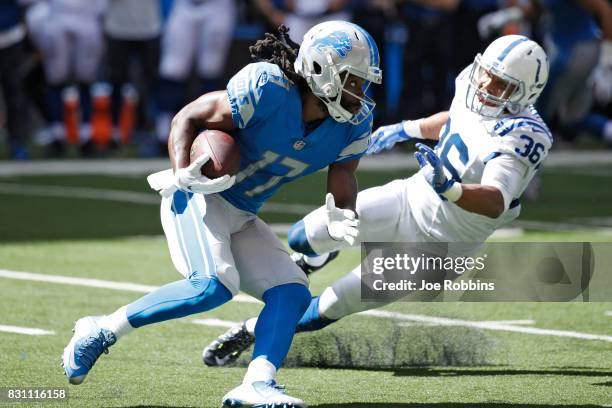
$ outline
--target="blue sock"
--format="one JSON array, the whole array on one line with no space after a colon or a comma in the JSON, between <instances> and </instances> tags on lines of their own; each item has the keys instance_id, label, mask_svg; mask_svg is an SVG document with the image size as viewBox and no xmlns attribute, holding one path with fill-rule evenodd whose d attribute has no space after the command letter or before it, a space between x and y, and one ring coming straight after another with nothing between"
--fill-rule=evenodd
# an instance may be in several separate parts
<instances>
[{"instance_id":1,"label":"blue sock","mask_svg":"<svg viewBox=\"0 0 612 408\"><path fill-rule=\"evenodd\" d=\"M189 278L167 284L144 296L138 300L128 305L127 310L127 317L130 324L134 327L138 327L167 320L174 319L210 310L224 304L232 298L231 292L215 277L199 277L194 274Z\"/></svg>"},{"instance_id":2,"label":"blue sock","mask_svg":"<svg viewBox=\"0 0 612 408\"><path fill-rule=\"evenodd\" d=\"M301 332L314 331L319 330L333 323L338 320L328 319L320 316L318 308L319 306L319 296L312 298L310 303L308 307L303 315L299 321L296 328L296 332Z\"/></svg>"},{"instance_id":3,"label":"blue sock","mask_svg":"<svg viewBox=\"0 0 612 408\"><path fill-rule=\"evenodd\" d=\"M313 256L317 255L312 248L309 242L305 232L305 225L303 220L300 220L293 225L290 229L288 233L288 243L291 249L295 251L309 256Z\"/></svg>"},{"instance_id":4,"label":"blue sock","mask_svg":"<svg viewBox=\"0 0 612 408\"><path fill-rule=\"evenodd\" d=\"M92 105L91 86L88 84L80 84L79 87L80 102L81 108L81 117L82 123L90 123L92 110Z\"/></svg>"},{"instance_id":5,"label":"blue sock","mask_svg":"<svg viewBox=\"0 0 612 408\"><path fill-rule=\"evenodd\" d=\"M63 118L63 103L62 94L64 87L63 85L50 85L47 90L46 99L49 116L51 122L62 122Z\"/></svg>"},{"instance_id":6,"label":"blue sock","mask_svg":"<svg viewBox=\"0 0 612 408\"><path fill-rule=\"evenodd\" d=\"M256 341L252 358L263 357L278 368L280 368L289 350L295 331L296 324L307 308L311 295L307 287L301 284L292 283L277 286L267 290L263 295L265 305L258 318L255 330Z\"/></svg>"}]
</instances>

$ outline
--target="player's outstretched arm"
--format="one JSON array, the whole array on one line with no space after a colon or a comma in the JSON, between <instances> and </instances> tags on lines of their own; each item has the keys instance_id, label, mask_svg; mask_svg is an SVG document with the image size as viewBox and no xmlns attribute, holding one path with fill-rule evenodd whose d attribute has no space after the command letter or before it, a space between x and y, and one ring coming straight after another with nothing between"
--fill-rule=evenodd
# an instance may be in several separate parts
<instances>
[{"instance_id":1,"label":"player's outstretched arm","mask_svg":"<svg viewBox=\"0 0 612 408\"><path fill-rule=\"evenodd\" d=\"M497 187L478 184L462 184L462 194L455 204L467 211L493 218L499 217L504 211L504 200L503 195Z\"/></svg>"},{"instance_id":2,"label":"player's outstretched arm","mask_svg":"<svg viewBox=\"0 0 612 408\"><path fill-rule=\"evenodd\" d=\"M231 108L228 96L226 91L217 91L205 94L181 109L173 118L168 143L169 157L174 170L187 167L190 161L190 151L193 141L201 129L209 129L227 131L235 130L235 125L232 119Z\"/></svg>"},{"instance_id":3,"label":"player's outstretched arm","mask_svg":"<svg viewBox=\"0 0 612 408\"><path fill-rule=\"evenodd\" d=\"M396 143L413 139L419 139L438 140L440 131L448 119L448 111L443 111L428 117L416 120L407 120L394 124L380 127L373 132L370 141L369 147L366 153L369 155L378 153L384 150L391 149Z\"/></svg>"}]
</instances>

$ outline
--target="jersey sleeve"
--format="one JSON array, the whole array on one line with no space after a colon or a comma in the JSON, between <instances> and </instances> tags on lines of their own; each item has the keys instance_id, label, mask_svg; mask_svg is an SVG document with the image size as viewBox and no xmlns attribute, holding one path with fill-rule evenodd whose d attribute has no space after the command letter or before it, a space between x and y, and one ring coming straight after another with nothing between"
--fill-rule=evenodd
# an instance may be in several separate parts
<instances>
[{"instance_id":1,"label":"jersey sleeve","mask_svg":"<svg viewBox=\"0 0 612 408\"><path fill-rule=\"evenodd\" d=\"M349 137L345 146L338 156L335 162L338 163L345 162L361 158L364 155L368 148L373 124L373 119L371 115L370 117L359 124L353 126L349 134Z\"/></svg>"},{"instance_id":2,"label":"jersey sleeve","mask_svg":"<svg viewBox=\"0 0 612 408\"><path fill-rule=\"evenodd\" d=\"M227 89L232 112L232 118L235 125L241 129L252 126L265 119L273 112L283 105L290 91L290 82L277 65L261 62L247 65L230 79Z\"/></svg>"},{"instance_id":3,"label":"jersey sleeve","mask_svg":"<svg viewBox=\"0 0 612 408\"><path fill-rule=\"evenodd\" d=\"M522 192L523 187L529 182L534 172L529 169L526 164L519 160L515 157L507 154L503 154L490 161L486 164L480 184L495 187L500 191L503 197L505 210L508 210L511 202L514 198L519 197Z\"/></svg>"},{"instance_id":4,"label":"jersey sleeve","mask_svg":"<svg viewBox=\"0 0 612 408\"><path fill-rule=\"evenodd\" d=\"M530 168L538 169L545 160L552 145L553 139L552 135L544 123L531 117L514 117L510 119L500 121L496 126L495 132L499 137L497 142L496 151L500 154L508 154L516 158L521 162Z\"/></svg>"}]
</instances>

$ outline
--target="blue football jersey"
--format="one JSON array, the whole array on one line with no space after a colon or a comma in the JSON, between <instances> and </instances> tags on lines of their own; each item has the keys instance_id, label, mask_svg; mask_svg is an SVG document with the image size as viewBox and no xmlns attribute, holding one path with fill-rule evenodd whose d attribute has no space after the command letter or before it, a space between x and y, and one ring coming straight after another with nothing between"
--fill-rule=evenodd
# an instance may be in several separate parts
<instances>
[{"instance_id":1,"label":"blue football jersey","mask_svg":"<svg viewBox=\"0 0 612 408\"><path fill-rule=\"evenodd\" d=\"M238 129L232 133L239 146L241 157L241 165L233 187L220 194L238 209L256 213L267 199L271 197L282 185L326 167L332 163L353 160L362 156L367 149L372 126L372 117L358 125L337 122L330 117L326 118L310 133L302 119L302 103L298 87L290 81L277 65L264 62L248 64L229 81L227 88L233 120Z\"/></svg>"}]
</instances>

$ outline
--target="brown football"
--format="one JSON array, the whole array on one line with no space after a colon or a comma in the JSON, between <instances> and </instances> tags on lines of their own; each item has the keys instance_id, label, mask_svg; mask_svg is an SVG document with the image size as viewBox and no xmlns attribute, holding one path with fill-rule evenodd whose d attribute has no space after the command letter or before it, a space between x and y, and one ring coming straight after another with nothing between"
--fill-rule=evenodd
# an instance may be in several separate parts
<instances>
[{"instance_id":1,"label":"brown football","mask_svg":"<svg viewBox=\"0 0 612 408\"><path fill-rule=\"evenodd\" d=\"M197 136L192 145L190 152L190 162L192 162L198 157L205 153L209 153L210 159L202 168L202 174L210 178L215 178L220 177L226 174L234 175L239 171L240 165L240 155L238 147L233 137L225 132L214 130L205 130Z\"/></svg>"}]
</instances>

